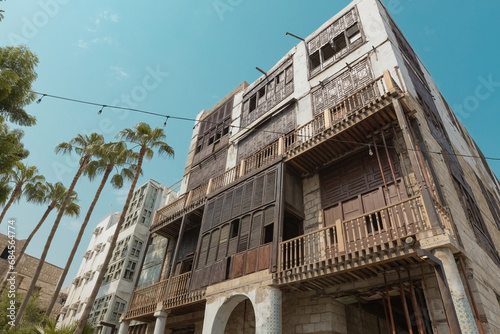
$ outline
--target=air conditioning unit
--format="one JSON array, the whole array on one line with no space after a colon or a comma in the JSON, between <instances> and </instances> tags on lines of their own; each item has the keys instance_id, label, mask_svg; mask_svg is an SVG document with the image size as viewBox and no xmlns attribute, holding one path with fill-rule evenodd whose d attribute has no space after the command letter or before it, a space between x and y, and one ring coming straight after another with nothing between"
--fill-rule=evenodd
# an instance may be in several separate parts
<instances>
[{"instance_id":1,"label":"air conditioning unit","mask_svg":"<svg viewBox=\"0 0 500 334\"><path fill-rule=\"evenodd\" d=\"M77 285L79 284L81 278L79 277L75 277L72 282L72 284Z\"/></svg>"},{"instance_id":2,"label":"air conditioning unit","mask_svg":"<svg viewBox=\"0 0 500 334\"><path fill-rule=\"evenodd\" d=\"M70 307L70 309L74 310L78 309L80 303L79 301L75 303L73 303Z\"/></svg>"},{"instance_id":3,"label":"air conditioning unit","mask_svg":"<svg viewBox=\"0 0 500 334\"><path fill-rule=\"evenodd\" d=\"M97 271L101 271L103 267L102 263L101 265L98 265L97 270Z\"/></svg>"},{"instance_id":4,"label":"air conditioning unit","mask_svg":"<svg viewBox=\"0 0 500 334\"><path fill-rule=\"evenodd\" d=\"M100 252L104 247L103 243L98 243L100 244L95 245L94 249L96 252Z\"/></svg>"},{"instance_id":5,"label":"air conditioning unit","mask_svg":"<svg viewBox=\"0 0 500 334\"><path fill-rule=\"evenodd\" d=\"M92 256L92 252L93 251L89 250L85 252L83 257L86 259L88 259Z\"/></svg>"},{"instance_id":6,"label":"air conditioning unit","mask_svg":"<svg viewBox=\"0 0 500 334\"><path fill-rule=\"evenodd\" d=\"M112 243L111 242L113 238L113 236L109 236L107 240L108 243Z\"/></svg>"},{"instance_id":7,"label":"air conditioning unit","mask_svg":"<svg viewBox=\"0 0 500 334\"><path fill-rule=\"evenodd\" d=\"M91 276L92 271L88 271L83 274L83 279L87 279L88 280Z\"/></svg>"},{"instance_id":8,"label":"air conditioning unit","mask_svg":"<svg viewBox=\"0 0 500 334\"><path fill-rule=\"evenodd\" d=\"M100 234L103 228L102 227L98 227L94 229L93 234L98 235Z\"/></svg>"}]
</instances>

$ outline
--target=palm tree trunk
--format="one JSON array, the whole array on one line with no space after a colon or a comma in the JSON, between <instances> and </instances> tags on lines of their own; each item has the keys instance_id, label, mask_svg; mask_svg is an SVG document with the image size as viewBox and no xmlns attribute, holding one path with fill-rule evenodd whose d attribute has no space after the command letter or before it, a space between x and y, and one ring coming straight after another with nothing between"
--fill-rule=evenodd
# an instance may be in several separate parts
<instances>
[{"instance_id":1,"label":"palm tree trunk","mask_svg":"<svg viewBox=\"0 0 500 334\"><path fill-rule=\"evenodd\" d=\"M87 225L89 221L95 206L106 183L109 176L113 170L114 164L109 164L107 167L100 184L97 190L93 200L88 210L84 220L82 224L74 246L71 252L65 267L62 273L49 305L45 313L47 317L50 317L53 307L58 298L61 289L74 257Z\"/></svg>"},{"instance_id":2,"label":"palm tree trunk","mask_svg":"<svg viewBox=\"0 0 500 334\"><path fill-rule=\"evenodd\" d=\"M14 201L17 196L21 191L21 189L22 185L17 185L13 191L9 200L6 204L0 215L0 225L7 211L11 205Z\"/></svg>"},{"instance_id":3,"label":"palm tree trunk","mask_svg":"<svg viewBox=\"0 0 500 334\"><path fill-rule=\"evenodd\" d=\"M82 159L78 170L74 177L65 197L64 198L55 221L53 226L47 239L44 249L42 253L30 285L26 293L26 295L16 317L15 323L13 324L18 325L24 314L25 309L28 303L30 297L34 289L46 258L47 254L56 231L61 220L68 202L72 194L74 188L78 180L82 173L90 158L89 156L82 158ZM11 329L15 329L14 325Z\"/></svg>"},{"instance_id":4,"label":"palm tree trunk","mask_svg":"<svg viewBox=\"0 0 500 334\"><path fill-rule=\"evenodd\" d=\"M141 147L138 160L136 172L125 203L114 233L105 259L96 281L97 282L94 286L91 294L85 307L79 322L78 326L73 334L82 334L84 328L94 303L95 299L100 288L100 281L101 283L107 270L119 235L135 189L140 173L142 166L144 156L146 151L144 147Z\"/></svg>"},{"instance_id":5,"label":"palm tree trunk","mask_svg":"<svg viewBox=\"0 0 500 334\"><path fill-rule=\"evenodd\" d=\"M44 214L34 229L30 234L26 241L19 252L16 256L16 258L14 266L16 269L27 247L35 234L39 229L42 225L54 207L55 203L56 202L52 202L48 207ZM8 271L3 280L2 285L0 289L0 295L2 294L7 284L7 279L9 275Z\"/></svg>"}]
</instances>

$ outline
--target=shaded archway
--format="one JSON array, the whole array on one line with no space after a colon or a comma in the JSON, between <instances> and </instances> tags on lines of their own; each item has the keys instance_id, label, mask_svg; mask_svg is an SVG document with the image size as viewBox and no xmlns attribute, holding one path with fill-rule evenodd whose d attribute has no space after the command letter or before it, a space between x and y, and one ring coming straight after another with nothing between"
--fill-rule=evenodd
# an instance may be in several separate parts
<instances>
[{"instance_id":1,"label":"shaded archway","mask_svg":"<svg viewBox=\"0 0 500 334\"><path fill-rule=\"evenodd\" d=\"M253 305L250 299L246 295L240 294L232 296L223 303L218 310L213 322L211 333L217 334L230 333L236 333L255 334L255 314ZM251 318L252 320L252 327L244 322ZM228 331L235 328L241 328L241 331ZM243 330L251 327L252 329L245 332ZM247 315L251 312L251 316Z\"/></svg>"},{"instance_id":2,"label":"shaded archway","mask_svg":"<svg viewBox=\"0 0 500 334\"><path fill-rule=\"evenodd\" d=\"M225 329L224 334L255 334L255 314L252 302L248 299L245 299L239 303L233 310L227 321Z\"/></svg>"}]
</instances>

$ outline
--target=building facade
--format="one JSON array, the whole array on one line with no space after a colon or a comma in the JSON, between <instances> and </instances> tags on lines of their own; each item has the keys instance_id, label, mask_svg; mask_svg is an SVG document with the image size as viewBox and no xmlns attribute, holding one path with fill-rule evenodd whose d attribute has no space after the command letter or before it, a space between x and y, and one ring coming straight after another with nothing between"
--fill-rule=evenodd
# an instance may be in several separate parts
<instances>
[{"instance_id":1,"label":"building facade","mask_svg":"<svg viewBox=\"0 0 500 334\"><path fill-rule=\"evenodd\" d=\"M45 262L41 270L42 270L36 284L36 289L39 293L39 306L43 309L47 308L53 295L57 283L62 273L63 269L50 263ZM17 294L25 295L31 283L34 272L39 263L39 259L25 253L22 257L19 263L15 269L15 285L17 289ZM0 249L3 251L0 255L0 277L4 277L10 271L10 267L8 258L9 254L10 238L6 235L0 233ZM15 247L17 253L23 247L26 241L27 240L16 240ZM58 300L54 306L54 310L57 312L61 309L62 305Z\"/></svg>"},{"instance_id":2,"label":"building facade","mask_svg":"<svg viewBox=\"0 0 500 334\"><path fill-rule=\"evenodd\" d=\"M150 229L159 244L161 239L169 246L151 251L163 260L162 269L137 286L122 319L119 333L229 333L500 333L500 232L499 183L482 154L438 90L431 77L379 0L355 0L286 54L273 68L252 84L243 83L211 109L200 113L195 124L179 199L157 211Z\"/></svg>"},{"instance_id":3,"label":"building facade","mask_svg":"<svg viewBox=\"0 0 500 334\"><path fill-rule=\"evenodd\" d=\"M176 199L176 195L164 186L155 181L150 180L135 191L121 231L120 230L116 245L103 282L96 282L98 274L106 257L112 237L116 231L116 225L120 217L121 213L112 214L99 223L94 229L92 238L85 253L77 275L73 280L70 288L65 306L62 308L59 320L61 325L68 325L80 319L81 315L95 284L100 284L100 289L94 303L94 307L89 317L90 321L96 325L99 333L111 333L113 325L118 326L119 316L125 309L132 293L139 268L138 264L142 261L149 238L149 228L154 212L160 207ZM107 323L112 326L102 326L101 322Z\"/></svg>"}]
</instances>

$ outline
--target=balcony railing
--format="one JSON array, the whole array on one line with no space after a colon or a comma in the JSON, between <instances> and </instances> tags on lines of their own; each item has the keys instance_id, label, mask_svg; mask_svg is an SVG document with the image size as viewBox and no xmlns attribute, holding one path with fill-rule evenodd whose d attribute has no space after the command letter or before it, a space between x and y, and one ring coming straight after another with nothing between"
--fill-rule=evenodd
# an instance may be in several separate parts
<instances>
[{"instance_id":1,"label":"balcony railing","mask_svg":"<svg viewBox=\"0 0 500 334\"><path fill-rule=\"evenodd\" d=\"M339 220L331 226L282 242L280 246L280 262L279 271L283 273L287 271L320 263L329 260L336 262L342 262L342 258L363 251L368 253L373 251L376 247L388 242L412 236L419 232L429 229L430 225L423 206L422 196L416 196L387 206L374 211L366 213L356 218L344 221ZM444 214L443 219L448 215Z\"/></svg>"},{"instance_id":2,"label":"balcony railing","mask_svg":"<svg viewBox=\"0 0 500 334\"><path fill-rule=\"evenodd\" d=\"M145 315L154 313L158 303L161 301L164 295L168 280L164 280L153 285L138 289L135 290L132 296L126 316L128 318L132 318L139 317Z\"/></svg>"},{"instance_id":3,"label":"balcony railing","mask_svg":"<svg viewBox=\"0 0 500 334\"><path fill-rule=\"evenodd\" d=\"M191 272L171 277L171 282L169 285L167 279L152 285L135 290L132 296L128 310L126 314L126 318L131 319L149 315L152 315L156 310L158 303L162 302L167 309L170 309L181 306L200 301L204 299L205 293L204 289L191 292L189 290L189 285L191 276ZM168 294L164 293L168 287Z\"/></svg>"},{"instance_id":4,"label":"balcony railing","mask_svg":"<svg viewBox=\"0 0 500 334\"><path fill-rule=\"evenodd\" d=\"M207 196L237 181L241 178L273 163L281 157L293 154L292 151L303 144L315 140L321 133L332 128L337 124L351 115L374 102L378 98L385 96L396 86L388 72L383 76L379 77L340 102L316 116L311 121L278 139L242 161L238 165L211 179L207 182L192 190L185 196L157 211L151 229L153 230L167 219L172 221L186 210L203 202Z\"/></svg>"}]
</instances>

